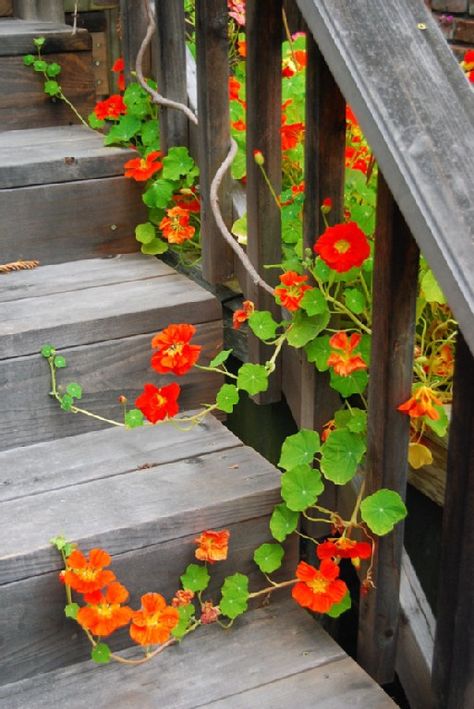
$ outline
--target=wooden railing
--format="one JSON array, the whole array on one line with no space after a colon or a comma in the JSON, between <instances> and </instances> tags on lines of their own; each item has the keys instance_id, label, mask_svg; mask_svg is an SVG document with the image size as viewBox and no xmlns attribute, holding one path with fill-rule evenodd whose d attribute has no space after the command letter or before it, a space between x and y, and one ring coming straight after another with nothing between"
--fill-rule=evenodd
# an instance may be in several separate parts
<instances>
[{"instance_id":1,"label":"wooden railing","mask_svg":"<svg viewBox=\"0 0 474 709\"><path fill-rule=\"evenodd\" d=\"M474 259L473 236L474 212L474 95L422 0L297 0L284 5L309 30L307 52L304 241L310 247L322 229L319 206L325 196L333 199L335 220L342 220L344 179L345 101L350 103L373 150L380 169L378 195L373 300L373 336L369 393L367 492L386 486L406 496L409 419L397 412L397 405L411 394L419 248L424 253L459 323L452 416L450 430L439 600L433 667L433 695L418 692L417 705L459 709L473 707L474 636L472 632L474 561ZM247 60L247 181L248 255L263 276L265 264L280 261L280 214L253 159L254 148L264 152L266 170L277 194L281 183L281 147L280 143L282 0L247 0L246 22ZM245 294L261 308L272 310L276 307L269 295L249 285L216 226L209 205L209 185L230 144L228 95L227 0L196 0L197 84L198 130L189 134L191 148L198 152L202 201L203 272L210 283L222 282L236 271ZM379 541L374 591L361 601L358 660L381 684L392 680L395 666L399 617L399 591L404 529L401 524L397 532ZM183 101L185 38L184 15L181 0L156 1L160 61L158 75L162 92ZM298 371L301 393L296 417L302 425L318 427L327 394L324 382L316 381L314 367L302 362ZM167 147L187 139L182 115L175 111L162 112L162 131ZM221 190L221 209L227 224L233 220L230 177ZM278 400L283 380L277 372L266 400ZM265 359L265 346L253 339L249 345L251 358ZM138 0L123 1L123 18L137 10ZM277 279L276 271L266 271L264 277ZM130 51L125 60L134 64Z\"/></svg>"}]
</instances>

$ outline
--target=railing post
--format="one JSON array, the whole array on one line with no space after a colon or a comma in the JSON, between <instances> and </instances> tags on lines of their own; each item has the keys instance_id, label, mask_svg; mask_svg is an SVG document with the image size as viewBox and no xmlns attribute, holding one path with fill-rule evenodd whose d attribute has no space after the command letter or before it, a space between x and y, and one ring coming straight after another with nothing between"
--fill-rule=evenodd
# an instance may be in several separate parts
<instances>
[{"instance_id":1,"label":"railing post","mask_svg":"<svg viewBox=\"0 0 474 709\"><path fill-rule=\"evenodd\" d=\"M373 290L373 327L369 389L368 420L368 446L366 466L366 495L383 487L397 491L404 499L406 491L409 430L409 418L396 407L410 397L412 382L415 314L417 290L419 250L383 178L379 175ZM373 581L376 588L361 598L359 622L358 661L371 676L382 685L393 680L398 631L400 570L403 544L403 524L398 524L394 531L377 542Z\"/></svg>"},{"instance_id":2,"label":"railing post","mask_svg":"<svg viewBox=\"0 0 474 709\"><path fill-rule=\"evenodd\" d=\"M64 23L65 18L64 8L64 4L62 0L14 0L13 7L13 13L15 17L27 20L40 20L54 22Z\"/></svg>"},{"instance_id":3,"label":"railing post","mask_svg":"<svg viewBox=\"0 0 474 709\"><path fill-rule=\"evenodd\" d=\"M233 275L233 254L217 227L209 202L211 181L228 153L230 145L230 126L228 81L229 77L228 54L228 13L227 0L197 0L196 9L197 84L199 121L198 130L198 142L200 173L202 253L203 271L204 278L214 284L223 282ZM229 170L221 185L219 199L219 204L224 221L230 227L232 218L231 179Z\"/></svg>"},{"instance_id":4,"label":"railing post","mask_svg":"<svg viewBox=\"0 0 474 709\"><path fill-rule=\"evenodd\" d=\"M120 0L120 24L123 56L125 63L125 75L127 84L134 79L131 73L135 71L135 67L137 54L146 32L147 26L146 0ZM144 58L143 71L145 76L150 76L151 69L150 56L148 52L148 56Z\"/></svg>"},{"instance_id":5,"label":"railing post","mask_svg":"<svg viewBox=\"0 0 474 709\"><path fill-rule=\"evenodd\" d=\"M157 29L157 74L158 90L164 97L187 105L185 31L185 17L183 0L155 0ZM179 110L160 107L160 143L163 153L173 146L185 146L189 145L188 124L186 116Z\"/></svg>"},{"instance_id":6,"label":"railing post","mask_svg":"<svg viewBox=\"0 0 474 709\"><path fill-rule=\"evenodd\" d=\"M443 527L437 621L433 666L433 688L439 709L471 709L474 705L474 495L474 358L460 332L456 349L452 413L449 432L446 493L443 517Z\"/></svg>"},{"instance_id":7,"label":"railing post","mask_svg":"<svg viewBox=\"0 0 474 709\"><path fill-rule=\"evenodd\" d=\"M258 272L272 285L278 284L278 269L264 270L265 265L281 263L281 221L280 212L254 159L254 150L262 151L265 162L265 169L277 196L281 191L281 75L282 0L247 0L246 9L247 70L246 77L247 121L247 207L248 229L248 254ZM273 311L278 320L280 316L271 295L248 284L247 296L254 301L258 309ZM258 397L261 404L279 400L281 388L281 371L279 367L271 376L268 391ZM272 351L253 336L249 336L249 357L251 361L263 363Z\"/></svg>"}]
</instances>

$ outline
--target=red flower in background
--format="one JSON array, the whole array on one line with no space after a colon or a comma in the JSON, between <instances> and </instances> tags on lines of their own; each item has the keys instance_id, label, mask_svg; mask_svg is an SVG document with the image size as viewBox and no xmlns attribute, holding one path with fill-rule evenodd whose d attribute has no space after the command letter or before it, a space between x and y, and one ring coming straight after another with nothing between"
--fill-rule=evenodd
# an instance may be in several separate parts
<instances>
[{"instance_id":1,"label":"red flower in background","mask_svg":"<svg viewBox=\"0 0 474 709\"><path fill-rule=\"evenodd\" d=\"M287 124L284 123L281 128L282 148L283 151L289 150L295 148L298 144L303 139L304 133L305 128L303 123L299 123Z\"/></svg>"},{"instance_id":2,"label":"red flower in background","mask_svg":"<svg viewBox=\"0 0 474 709\"><path fill-rule=\"evenodd\" d=\"M207 530L194 540L199 545L194 554L198 560L213 563L217 561L221 561L227 558L230 533L228 530L216 531L212 530Z\"/></svg>"},{"instance_id":3,"label":"red flower in background","mask_svg":"<svg viewBox=\"0 0 474 709\"><path fill-rule=\"evenodd\" d=\"M349 339L346 332L341 331L336 333L330 338L329 343L331 348L337 350L337 352L332 352L327 360L327 364L333 367L335 373L341 376L348 376L356 371L367 369L367 365L359 354L354 354L354 350L359 346L362 336L358 333L352 333Z\"/></svg>"},{"instance_id":4,"label":"red flower in background","mask_svg":"<svg viewBox=\"0 0 474 709\"><path fill-rule=\"evenodd\" d=\"M274 293L281 305L291 311L296 311L300 306L300 304L305 292L312 289L312 287L305 284L308 279L308 276L301 276L293 271L288 271L279 277L281 282L283 285L276 288L275 289Z\"/></svg>"},{"instance_id":5,"label":"red flower in background","mask_svg":"<svg viewBox=\"0 0 474 709\"><path fill-rule=\"evenodd\" d=\"M119 628L128 624L132 616L133 610L126 606L120 605L127 600L129 596L128 590L121 583L115 582L109 585L104 594L98 591L84 595L84 600L90 605L80 608L77 615L77 621L82 627L87 629L95 635L104 637L109 635Z\"/></svg>"},{"instance_id":6,"label":"red flower in background","mask_svg":"<svg viewBox=\"0 0 474 709\"><path fill-rule=\"evenodd\" d=\"M229 79L229 100L235 100L239 101L239 93L241 86L240 82L234 77L232 75Z\"/></svg>"},{"instance_id":7,"label":"red flower in background","mask_svg":"<svg viewBox=\"0 0 474 709\"><path fill-rule=\"evenodd\" d=\"M172 198L176 205L182 209L192 213L200 213L200 202L199 198L196 194L193 189L184 188L178 192L180 193L174 194Z\"/></svg>"},{"instance_id":8,"label":"red flower in background","mask_svg":"<svg viewBox=\"0 0 474 709\"><path fill-rule=\"evenodd\" d=\"M125 65L124 59L120 56L114 63L111 69L111 71L118 74L117 79L117 84L120 91L125 91L126 86L125 81L125 77L124 73Z\"/></svg>"},{"instance_id":9,"label":"red flower in background","mask_svg":"<svg viewBox=\"0 0 474 709\"><path fill-rule=\"evenodd\" d=\"M177 402L180 392L180 386L174 382L161 388L158 388L152 384L145 384L143 393L134 401L136 406L151 423L156 423L161 420L172 418L179 412L179 406Z\"/></svg>"},{"instance_id":10,"label":"red flower in background","mask_svg":"<svg viewBox=\"0 0 474 709\"><path fill-rule=\"evenodd\" d=\"M248 300L244 300L242 304L243 305L242 309L236 310L233 314L233 328L238 330L244 322L246 322L250 316L254 313L255 307L254 303Z\"/></svg>"},{"instance_id":11,"label":"red flower in background","mask_svg":"<svg viewBox=\"0 0 474 709\"><path fill-rule=\"evenodd\" d=\"M299 581L292 589L292 597L302 606L318 613L325 613L330 610L332 606L342 601L348 591L346 584L341 580L337 578L339 575L339 566L330 559L325 559L321 562L319 570L309 565L305 562L300 562L296 570L296 575Z\"/></svg>"},{"instance_id":12,"label":"red flower in background","mask_svg":"<svg viewBox=\"0 0 474 709\"><path fill-rule=\"evenodd\" d=\"M111 562L111 558L109 554L103 550L98 548L94 548L89 553L87 558L80 550L76 549L70 554L66 561L66 570L63 576L63 581L73 589L84 594L100 590L110 583L115 580L115 574L109 570L104 570Z\"/></svg>"},{"instance_id":13,"label":"red flower in background","mask_svg":"<svg viewBox=\"0 0 474 709\"><path fill-rule=\"evenodd\" d=\"M127 108L121 95L112 95L107 99L96 104L94 111L96 118L100 120L111 119L118 119L127 112Z\"/></svg>"},{"instance_id":14,"label":"red flower in background","mask_svg":"<svg viewBox=\"0 0 474 709\"><path fill-rule=\"evenodd\" d=\"M332 538L318 545L316 551L317 555L320 560L336 557L354 559L367 559L371 557L372 553L372 545L367 542L359 542L343 537Z\"/></svg>"},{"instance_id":15,"label":"red flower in background","mask_svg":"<svg viewBox=\"0 0 474 709\"><path fill-rule=\"evenodd\" d=\"M133 612L132 621L130 628L130 636L137 643L144 646L160 644L167 642L173 629L179 623L179 612L176 608L166 605L166 601L160 594L154 593L147 593L141 597L141 610Z\"/></svg>"},{"instance_id":16,"label":"red flower in background","mask_svg":"<svg viewBox=\"0 0 474 709\"><path fill-rule=\"evenodd\" d=\"M171 324L164 330L156 335L152 340L152 348L158 350L153 355L151 361L151 366L160 373L173 373L177 375L183 375L197 362L202 348L198 345L190 345L190 341L197 329L191 324Z\"/></svg>"},{"instance_id":17,"label":"red flower in background","mask_svg":"<svg viewBox=\"0 0 474 709\"><path fill-rule=\"evenodd\" d=\"M327 227L322 236L318 238L313 248L314 252L318 254L329 267L340 273L350 270L351 268L361 266L362 264L370 254L370 247L367 238L355 222L347 222L330 227Z\"/></svg>"},{"instance_id":18,"label":"red flower in background","mask_svg":"<svg viewBox=\"0 0 474 709\"><path fill-rule=\"evenodd\" d=\"M193 237L195 233L195 227L189 224L190 219L190 215L188 211L177 205L176 207L166 210L166 215L160 222L159 227L164 238L170 243L181 244Z\"/></svg>"},{"instance_id":19,"label":"red flower in background","mask_svg":"<svg viewBox=\"0 0 474 709\"><path fill-rule=\"evenodd\" d=\"M144 158L135 158L128 161L124 164L125 171L124 175L137 181L146 181L162 168L162 163L159 159L162 155L160 151L153 151Z\"/></svg>"},{"instance_id":20,"label":"red flower in background","mask_svg":"<svg viewBox=\"0 0 474 709\"><path fill-rule=\"evenodd\" d=\"M435 409L434 405L442 405L441 401L432 389L423 385L416 388L413 392L412 397L402 404L397 407L399 411L406 413L412 418L417 418L426 415L432 420L438 420L440 416L439 412Z\"/></svg>"}]
</instances>

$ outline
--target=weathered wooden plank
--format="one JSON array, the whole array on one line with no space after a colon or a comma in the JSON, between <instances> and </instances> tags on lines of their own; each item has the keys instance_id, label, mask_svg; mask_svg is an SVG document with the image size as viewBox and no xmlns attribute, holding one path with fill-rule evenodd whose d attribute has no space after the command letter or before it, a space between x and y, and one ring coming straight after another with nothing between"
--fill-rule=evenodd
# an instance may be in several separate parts
<instances>
[{"instance_id":1,"label":"weathered wooden plank","mask_svg":"<svg viewBox=\"0 0 474 709\"><path fill-rule=\"evenodd\" d=\"M33 39L39 36L44 36L47 40L41 51L45 54L64 52L76 52L89 51L91 47L91 39L87 31L80 29L73 35L71 28L62 22L52 22L41 20L26 20L9 18L0 20L0 57L34 53Z\"/></svg>"},{"instance_id":2,"label":"weathered wooden plank","mask_svg":"<svg viewBox=\"0 0 474 709\"><path fill-rule=\"evenodd\" d=\"M20 188L0 191L0 210L2 217L0 228L1 260L3 264L20 258L40 260L41 264L58 263L72 260L97 257L138 250L133 230L137 224L146 220L146 210L140 198L141 188L134 181L121 177L108 178Z\"/></svg>"},{"instance_id":3,"label":"weathered wooden plank","mask_svg":"<svg viewBox=\"0 0 474 709\"><path fill-rule=\"evenodd\" d=\"M336 0L296 0L342 92L354 110L392 192L412 232L435 274L473 352L474 350L474 206L471 177L474 171L474 102L472 92L431 14L420 0L393 0L389 3L376 0L366 0L363 4ZM442 86L442 91L432 92L433 85Z\"/></svg>"},{"instance_id":4,"label":"weathered wooden plank","mask_svg":"<svg viewBox=\"0 0 474 709\"><path fill-rule=\"evenodd\" d=\"M221 283L232 277L234 254L222 236L213 216L210 201L210 185L218 169L226 157L230 147L230 126L228 81L229 77L228 56L228 9L226 0L198 0L196 7L197 83L199 125L198 129L201 200L201 224L203 243L203 276L212 283ZM232 220L231 176L229 171L221 186L219 197L219 205L225 222L230 228Z\"/></svg>"},{"instance_id":5,"label":"weathered wooden plank","mask_svg":"<svg viewBox=\"0 0 474 709\"><path fill-rule=\"evenodd\" d=\"M445 506L444 510L440 584L438 598L437 624L433 665L433 687L439 709L469 708L474 705L474 639L471 631L474 611L474 452L473 444L474 436L474 360L463 335L459 333L456 352L452 414L450 426Z\"/></svg>"},{"instance_id":6,"label":"weathered wooden plank","mask_svg":"<svg viewBox=\"0 0 474 709\"><path fill-rule=\"evenodd\" d=\"M56 489L61 489L93 480L155 467L166 463L241 445L238 439L212 416L208 416L203 422L189 430L179 430L174 425L163 424L164 428L148 426L127 431L112 428L0 452L0 502Z\"/></svg>"},{"instance_id":7,"label":"weathered wooden plank","mask_svg":"<svg viewBox=\"0 0 474 709\"><path fill-rule=\"evenodd\" d=\"M281 214L254 158L254 150L262 151L265 161L265 170L276 194L281 193L281 45L282 31L281 0L250 0L246 6L247 71L246 75L247 125L247 178L248 254L255 268L272 286L278 283L277 269L264 270L264 265L280 263L281 259ZM279 309L270 295L248 283L245 293L261 310L270 310L280 317ZM281 369L277 368L270 380L268 391L258 396L260 403L269 403L280 399ZM264 362L272 351L252 335L249 339L249 359L254 362Z\"/></svg>"},{"instance_id":8,"label":"weathered wooden plank","mask_svg":"<svg viewBox=\"0 0 474 709\"><path fill-rule=\"evenodd\" d=\"M2 361L0 368L0 388L2 392L2 409L4 413L0 421L0 450L100 429L107 425L85 416L66 415L48 395L50 388L48 368L45 360L37 355ZM120 420L121 412L117 398L123 393L132 403L143 389L143 384L148 381L162 387L174 379L167 375L159 376L150 366L151 347L149 342L154 331L149 334L60 350L68 359L69 365L61 381L79 381L85 390L81 405L103 416ZM220 376L194 369L178 381L182 389L180 399L181 410L198 408L204 403L214 403L216 391L223 382ZM218 321L197 326L195 342L203 347L201 361L207 361L217 354L222 345L222 322Z\"/></svg>"},{"instance_id":9,"label":"weathered wooden plank","mask_svg":"<svg viewBox=\"0 0 474 709\"><path fill-rule=\"evenodd\" d=\"M145 35L147 26L147 19L146 6L144 2L137 2L137 0L120 0L120 22L122 55L125 61L125 74L127 83L134 80L132 72L135 72L136 59L138 51ZM143 68L144 75L147 77L151 75L151 54L150 52L144 57Z\"/></svg>"},{"instance_id":10,"label":"weathered wooden plank","mask_svg":"<svg viewBox=\"0 0 474 709\"><path fill-rule=\"evenodd\" d=\"M43 92L43 77L31 70L31 67L25 67L21 56L8 56L1 59L2 73L2 91L0 95L0 122L1 130L8 130L78 123L77 116L61 101L52 99ZM91 112L95 101L95 89L91 64L91 54L87 52L48 54L48 61L53 61L62 65L61 86L64 93L75 106L81 115L86 116Z\"/></svg>"},{"instance_id":11,"label":"weathered wooden plank","mask_svg":"<svg viewBox=\"0 0 474 709\"><path fill-rule=\"evenodd\" d=\"M370 494L381 488L396 490L404 498L406 493L409 428L409 418L396 410L399 404L409 398L411 391L419 251L404 221L382 176L378 183L377 218L373 288L373 316L368 418L368 447L366 467L366 493ZM403 525L399 524L388 537L382 537L377 545L374 580L375 589L360 602L358 661L381 684L389 682L393 679L399 612L399 587L401 558L403 545Z\"/></svg>"},{"instance_id":12,"label":"weathered wooden plank","mask_svg":"<svg viewBox=\"0 0 474 709\"><path fill-rule=\"evenodd\" d=\"M90 286L80 291L75 290L0 303L0 335L2 345L0 359L37 353L44 342L55 342L63 348L131 336L164 328L171 322L183 322L195 323L216 320L221 316L220 304L207 292L181 274L161 275L135 280L130 280L125 284L117 283L101 286Z\"/></svg>"},{"instance_id":13,"label":"weathered wooden plank","mask_svg":"<svg viewBox=\"0 0 474 709\"><path fill-rule=\"evenodd\" d=\"M98 286L104 286L157 277L173 275L173 270L159 259L145 259L142 254L124 254L106 258L68 262L67 267L62 265L42 266L33 271L11 272L0 279L0 304L25 298L31 298L81 290Z\"/></svg>"},{"instance_id":14,"label":"weathered wooden plank","mask_svg":"<svg viewBox=\"0 0 474 709\"><path fill-rule=\"evenodd\" d=\"M289 706L296 704L303 707L313 706L316 700L318 709L336 709L336 707L350 706L354 709L386 709L397 707L390 698L351 658L330 659L331 660L316 667L283 678L253 689L233 694L206 705L211 709L247 709L252 706L262 709L272 709Z\"/></svg>"},{"instance_id":15,"label":"weathered wooden plank","mask_svg":"<svg viewBox=\"0 0 474 709\"><path fill-rule=\"evenodd\" d=\"M237 620L230 632L225 633L216 625L199 630L199 638L190 638L178 646L164 653L160 659L158 674L156 664L151 662L136 668L128 673L117 663L111 663L98 671L91 661L0 689L0 698L8 703L9 709L23 709L28 705L40 709L65 705L73 695L77 709L86 709L91 700L80 687L88 686L88 694L95 696L96 707L118 706L122 709L133 709L138 706L148 709L159 706L181 709L193 709L261 685L267 686L280 679L308 671L315 667L325 666L329 672L330 663L344 658L343 653L333 640L300 608L288 601L252 611ZM136 656L137 649L125 651L124 657ZM183 682L183 677L193 677L193 682ZM292 698L295 704L298 700L297 695Z\"/></svg>"},{"instance_id":16,"label":"weathered wooden plank","mask_svg":"<svg viewBox=\"0 0 474 709\"><path fill-rule=\"evenodd\" d=\"M61 126L11 131L0 133L0 189L40 184L62 182L123 175L123 164L135 154L131 151L104 145L102 135L81 125Z\"/></svg>"},{"instance_id":17,"label":"weathered wooden plank","mask_svg":"<svg viewBox=\"0 0 474 709\"><path fill-rule=\"evenodd\" d=\"M148 469L140 469L16 499L1 503L0 579L3 584L46 573L57 568L61 562L49 545L49 539L60 531L69 539L80 540L88 547L105 546L112 555L181 537L209 528L209 517L213 516L215 525L221 527L241 519L250 519L269 514L279 498L280 476L277 470L250 447L238 447L206 454L201 454ZM205 484L205 498L196 492ZM164 429L160 428L156 434L163 436ZM16 531L11 535L12 524Z\"/></svg>"},{"instance_id":18,"label":"weathered wooden plank","mask_svg":"<svg viewBox=\"0 0 474 709\"><path fill-rule=\"evenodd\" d=\"M184 4L182 0L155 0L157 31L157 79L160 93L167 98L187 105L186 78L185 37L185 25ZM189 141L187 117L181 111L160 107L160 141L163 152L173 146L187 146Z\"/></svg>"},{"instance_id":19,"label":"weathered wooden plank","mask_svg":"<svg viewBox=\"0 0 474 709\"><path fill-rule=\"evenodd\" d=\"M0 0L0 17L8 17L12 15L13 13L12 0Z\"/></svg>"},{"instance_id":20,"label":"weathered wooden plank","mask_svg":"<svg viewBox=\"0 0 474 709\"><path fill-rule=\"evenodd\" d=\"M25 19L38 19L53 22L64 22L64 3L60 0L13 0L14 14L18 17Z\"/></svg>"},{"instance_id":21,"label":"weathered wooden plank","mask_svg":"<svg viewBox=\"0 0 474 709\"><path fill-rule=\"evenodd\" d=\"M2 586L2 601L9 610L8 616L3 613L0 622L3 637L8 639L8 648L4 643L0 651L1 662L0 683L13 681L87 659L90 654L90 646L74 624L64 618L64 590L58 582L56 571ZM161 541L159 520L157 520L153 542L142 549L127 551L113 557L113 570L130 591L132 608L140 607L140 596L147 591L159 592L169 601L179 586L179 577L188 564L194 562L195 538L204 528L222 528L223 524L232 533L229 560L215 565L211 570L212 580L206 595L216 602L220 597L219 589L224 577L237 571L249 575L251 589L261 588L265 583L252 558L254 549L269 538L267 514L249 520L236 514L235 521L229 522L220 507L204 512L195 522L192 533L167 541ZM290 578L297 562L297 544L286 544L287 551L283 578ZM115 637L106 639L115 650L131 646L127 631L119 631ZM26 599L36 598L36 603L25 603ZM222 634L221 642L227 643L226 636ZM98 708L101 704L97 695L96 699ZM132 653L138 656L136 647ZM113 705L120 706L118 699Z\"/></svg>"}]
</instances>

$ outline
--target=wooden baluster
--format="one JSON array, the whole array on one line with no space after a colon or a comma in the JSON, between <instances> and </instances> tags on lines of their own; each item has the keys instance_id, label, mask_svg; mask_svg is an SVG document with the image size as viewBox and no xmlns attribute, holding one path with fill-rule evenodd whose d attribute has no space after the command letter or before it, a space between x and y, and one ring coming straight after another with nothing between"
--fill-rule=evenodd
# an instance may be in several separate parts
<instances>
[{"instance_id":1,"label":"wooden baluster","mask_svg":"<svg viewBox=\"0 0 474 709\"><path fill-rule=\"evenodd\" d=\"M183 0L155 0L157 31L157 77L158 89L161 95L167 98L187 105L185 30L185 17ZM160 143L162 151L166 152L171 146L188 146L189 142L188 127L188 120L182 111L160 107Z\"/></svg>"},{"instance_id":2,"label":"wooden baluster","mask_svg":"<svg viewBox=\"0 0 474 709\"><path fill-rule=\"evenodd\" d=\"M120 26L122 45L122 52L125 63L125 76L127 84L134 80L132 74L135 70L136 57L140 46L146 33L147 25L147 16L145 3L137 0L120 0ZM151 72L150 52L143 61L143 71L145 76L150 76Z\"/></svg>"},{"instance_id":3,"label":"wooden baluster","mask_svg":"<svg viewBox=\"0 0 474 709\"><path fill-rule=\"evenodd\" d=\"M247 206L248 228L248 254L258 272L273 286L279 282L277 269L266 270L263 266L281 263L281 219L280 212L254 159L254 150L262 151L265 161L265 169L277 196L281 191L281 70L282 6L281 0L248 0L246 6L247 69L246 82L247 118ZM246 296L255 302L257 309L272 311L277 319L281 318L280 311L269 294L248 284ZM259 403L268 403L279 400L281 388L281 367L271 375L268 391L258 396ZM249 361L264 363L273 351L251 335L249 339Z\"/></svg>"},{"instance_id":4,"label":"wooden baluster","mask_svg":"<svg viewBox=\"0 0 474 709\"><path fill-rule=\"evenodd\" d=\"M233 275L233 253L222 236L213 216L209 201L210 184L216 172L228 153L230 145L230 124L228 87L229 77L228 54L228 13L227 0L197 0L196 7L197 82L198 98L198 113L199 119L198 134L201 198L201 232L202 236L203 276L210 282L214 284L223 282ZM231 177L229 171L220 186L219 204L225 222L230 228L232 220Z\"/></svg>"},{"instance_id":5,"label":"wooden baluster","mask_svg":"<svg viewBox=\"0 0 474 709\"><path fill-rule=\"evenodd\" d=\"M14 0L13 5L13 13L15 17L27 20L36 20L64 23L65 19L64 14L64 4L62 0Z\"/></svg>"},{"instance_id":6,"label":"wooden baluster","mask_svg":"<svg viewBox=\"0 0 474 709\"><path fill-rule=\"evenodd\" d=\"M413 364L414 330L419 258L418 248L383 178L379 176L376 239L373 290L373 328L369 391L368 430L368 446L366 468L366 496L381 488L393 489L405 498L407 474L407 451L409 436L409 417L397 410L397 406L409 398L411 391ZM403 524L398 524L393 532L377 541L374 577L375 589L361 599L359 622L358 662L380 683L384 684L393 680L398 626L400 569L403 544Z\"/></svg>"},{"instance_id":7,"label":"wooden baluster","mask_svg":"<svg viewBox=\"0 0 474 709\"><path fill-rule=\"evenodd\" d=\"M433 666L433 688L439 709L469 709L474 706L474 637L472 628L474 619L474 382L474 358L460 332L456 350L452 412L449 433L446 492L443 516L443 527L437 621Z\"/></svg>"}]
</instances>

